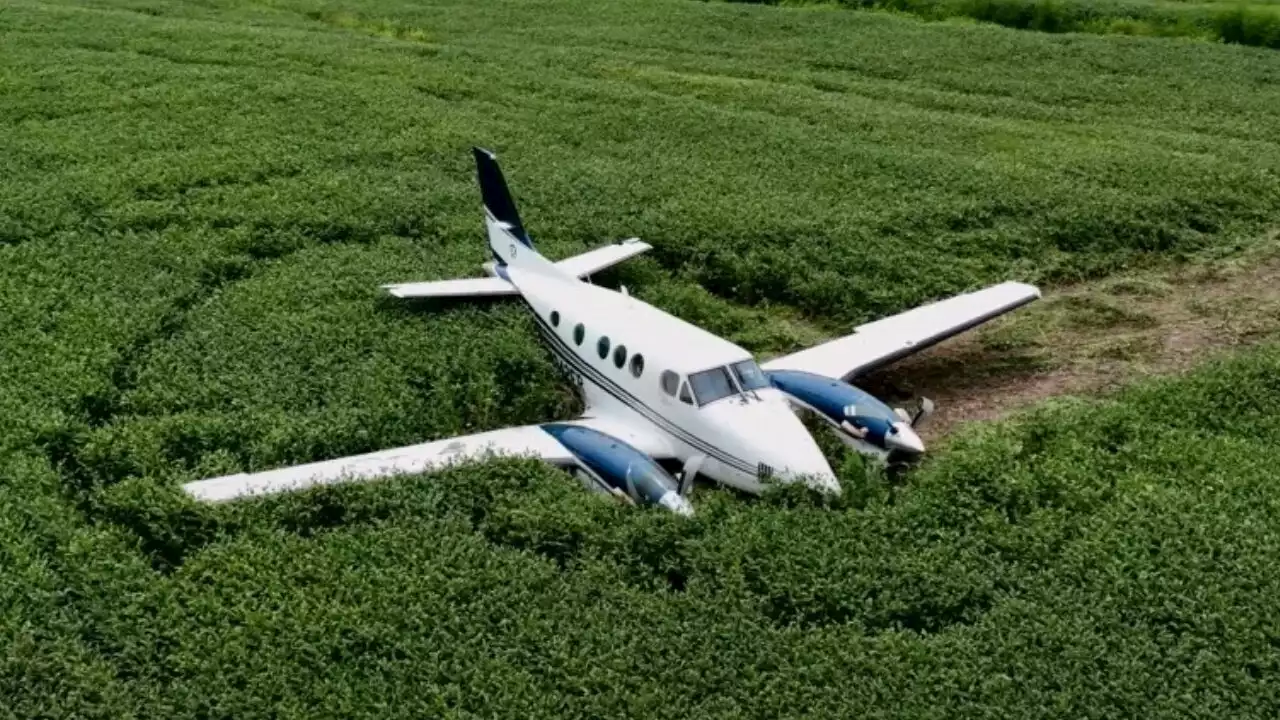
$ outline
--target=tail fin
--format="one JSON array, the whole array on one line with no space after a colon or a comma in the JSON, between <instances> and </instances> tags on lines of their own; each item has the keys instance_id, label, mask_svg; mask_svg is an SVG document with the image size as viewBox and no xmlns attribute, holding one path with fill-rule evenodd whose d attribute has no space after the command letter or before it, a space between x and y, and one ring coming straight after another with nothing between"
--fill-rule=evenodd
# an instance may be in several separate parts
<instances>
[{"instance_id":1,"label":"tail fin","mask_svg":"<svg viewBox=\"0 0 1280 720\"><path fill-rule=\"evenodd\" d=\"M486 212L486 224L491 226L495 221L500 229L525 246L532 249L532 243L523 226L514 202L495 156L491 151L477 147L473 147L478 179ZM492 241L494 228L490 226L490 236Z\"/></svg>"},{"instance_id":2,"label":"tail fin","mask_svg":"<svg viewBox=\"0 0 1280 720\"><path fill-rule=\"evenodd\" d=\"M494 154L475 146L473 152L477 166L477 174L482 193L489 246L495 262L486 262L483 267L491 277L393 284L381 286L394 296L404 298L447 297L479 297L517 294L519 290L512 282L510 267L529 270L570 280L584 277L648 250L651 246L634 238L596 249L556 262L549 261L535 250L523 226Z\"/></svg>"}]
</instances>

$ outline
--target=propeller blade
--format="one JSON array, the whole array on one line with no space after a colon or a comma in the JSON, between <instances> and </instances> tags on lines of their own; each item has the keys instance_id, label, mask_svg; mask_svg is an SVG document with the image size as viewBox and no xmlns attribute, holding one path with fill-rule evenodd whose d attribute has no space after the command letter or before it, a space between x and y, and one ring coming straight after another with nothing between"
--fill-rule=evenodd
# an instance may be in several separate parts
<instances>
[{"instance_id":1,"label":"propeller blade","mask_svg":"<svg viewBox=\"0 0 1280 720\"><path fill-rule=\"evenodd\" d=\"M926 397L921 397L919 408L911 420L911 424L913 428L918 425L930 416L934 412L935 406L932 400Z\"/></svg>"},{"instance_id":2,"label":"propeller blade","mask_svg":"<svg viewBox=\"0 0 1280 720\"><path fill-rule=\"evenodd\" d=\"M705 454L696 454L687 459L679 475L679 486L678 491L681 496L687 497L689 492L692 488L694 479L699 469L707 457Z\"/></svg>"}]
</instances>

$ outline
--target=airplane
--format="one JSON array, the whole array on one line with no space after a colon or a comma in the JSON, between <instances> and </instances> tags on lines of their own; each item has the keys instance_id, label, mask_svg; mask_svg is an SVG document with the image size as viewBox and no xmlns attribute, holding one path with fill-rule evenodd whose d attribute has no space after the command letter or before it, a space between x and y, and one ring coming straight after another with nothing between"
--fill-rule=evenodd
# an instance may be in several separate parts
<instances>
[{"instance_id":1,"label":"airplane","mask_svg":"<svg viewBox=\"0 0 1280 720\"><path fill-rule=\"evenodd\" d=\"M915 428L933 409L926 398L914 414L890 406L850 383L853 379L1039 299L1037 287L1015 282L1000 283L858 326L851 334L761 363L746 349L631 296L625 287L614 290L590 283L591 275L652 248L635 237L556 262L539 254L526 230L493 152L474 147L490 260L482 265L488 277L383 285L388 294L400 299L516 296L526 305L555 360L577 386L586 407L580 418L494 430L344 458L188 482L183 489L197 500L215 502L343 482L424 473L456 463L501 455L534 456L568 471L589 489L612 495L624 503L658 507L687 517L694 512L687 496L697 476L756 495L774 482L802 482L824 492L840 493L840 485L824 454L802 421L801 414L817 415L854 451L888 461L912 461L926 450Z\"/></svg>"}]
</instances>

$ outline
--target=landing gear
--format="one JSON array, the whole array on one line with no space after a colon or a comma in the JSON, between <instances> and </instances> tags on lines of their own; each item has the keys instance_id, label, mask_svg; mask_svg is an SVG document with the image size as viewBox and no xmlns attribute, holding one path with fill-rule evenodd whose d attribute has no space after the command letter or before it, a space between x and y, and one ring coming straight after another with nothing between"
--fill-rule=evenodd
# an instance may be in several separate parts
<instances>
[{"instance_id":1,"label":"landing gear","mask_svg":"<svg viewBox=\"0 0 1280 720\"><path fill-rule=\"evenodd\" d=\"M706 454L697 454L691 456L687 459L677 477L679 484L679 494L687 498L692 488L699 469L707 458Z\"/></svg>"}]
</instances>

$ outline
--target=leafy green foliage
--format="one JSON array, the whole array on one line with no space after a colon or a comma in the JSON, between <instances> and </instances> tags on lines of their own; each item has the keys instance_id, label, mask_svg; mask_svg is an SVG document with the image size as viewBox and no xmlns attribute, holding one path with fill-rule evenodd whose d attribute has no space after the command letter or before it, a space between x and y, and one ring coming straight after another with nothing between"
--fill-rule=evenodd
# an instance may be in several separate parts
<instances>
[{"instance_id":1,"label":"leafy green foliage","mask_svg":"<svg viewBox=\"0 0 1280 720\"><path fill-rule=\"evenodd\" d=\"M931 20L966 18L1018 29L1055 33L1069 32L1211 39L1229 43L1280 49L1280 9L1272 2L1246 3L1233 0L1209 0L1200 4L1154 0L835 0L840 5L859 9L874 8L910 13ZM776 4L778 0L730 0L734 2ZM806 4L807 0L782 0L783 4Z\"/></svg>"},{"instance_id":2,"label":"leafy green foliage","mask_svg":"<svg viewBox=\"0 0 1280 720\"><path fill-rule=\"evenodd\" d=\"M1214 27L1220 37L1227 42L1267 47L1280 49L1280 10L1274 6L1254 6L1241 4L1218 12L1213 16Z\"/></svg>"},{"instance_id":3,"label":"leafy green foliage","mask_svg":"<svg viewBox=\"0 0 1280 720\"><path fill-rule=\"evenodd\" d=\"M1280 548L1271 529L1280 518L1268 453L1279 441L1280 349L1273 348L1172 381L1148 385L1103 405L1063 404L964 439L889 495L854 503L815 498L793 487L753 502L722 491L698 491L699 515L689 521L656 511L629 510L582 492L557 472L534 461L501 461L414 479L333 488L228 506L198 506L142 478L115 485L100 497L102 524L71 547L50 548L69 614L92 629L92 647L146 715L256 714L263 711L413 715L435 711L593 716L627 710L688 715L860 713L893 706L896 712L1087 712L1181 716L1189 709L1262 717L1278 700L1265 678L1277 667L1274 555ZM145 538L140 550L177 542L179 563L158 575L130 561L129 536Z\"/></svg>"},{"instance_id":4,"label":"leafy green foliage","mask_svg":"<svg viewBox=\"0 0 1280 720\"><path fill-rule=\"evenodd\" d=\"M1067 280L1242 248L1266 231L1280 205L1276 58L1238 48L1034 35L881 16L684 2L413 3L10 2L0 16L0 550L0 707L17 717L516 716L520 717L957 715L1272 716L1277 705L1273 471L1266 459L1278 440L1276 349L1131 393L1106 406L1054 406L1022 423L988 427L907 477L888 477L847 454L835 458L847 493L836 501L789 489L758 500L700 488L693 520L612 505L537 462L508 460L438 474L210 508L180 493L184 481L557 417L580 410L518 307L499 304L408 308L379 297L379 283L472 274L485 256L467 149L474 142L500 150L537 244L555 258L634 233L657 249L605 279L761 352L784 351L854 322L996 279ZM1120 306L1066 308L1083 322L1144 323Z\"/></svg>"}]
</instances>

